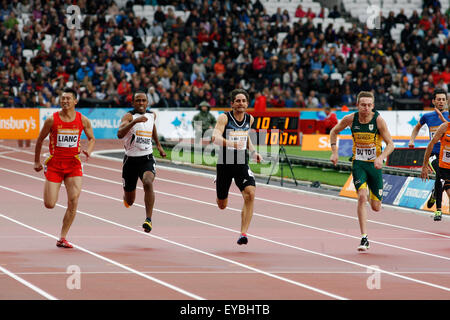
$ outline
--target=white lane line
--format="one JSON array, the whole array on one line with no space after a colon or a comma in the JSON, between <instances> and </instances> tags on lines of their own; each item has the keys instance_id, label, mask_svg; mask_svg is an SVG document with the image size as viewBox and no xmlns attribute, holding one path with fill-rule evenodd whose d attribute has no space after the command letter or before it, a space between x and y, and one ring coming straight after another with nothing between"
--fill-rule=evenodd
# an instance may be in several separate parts
<instances>
[{"instance_id":1,"label":"white lane line","mask_svg":"<svg viewBox=\"0 0 450 320\"><path fill-rule=\"evenodd\" d=\"M120 263L91 251L73 243L71 243L73 247L77 249L116 266L123 269L147 279L155 282L161 285L178 292L191 298L198 300L204 300L204 298L189 292L166 282L150 276ZM0 213L0 217L36 232L44 235L53 239L58 240L58 237L52 235L33 227ZM38 198L30 195L29 196L38 200L42 200ZM14 191L22 194L22 192Z\"/></svg>"},{"instance_id":2,"label":"white lane line","mask_svg":"<svg viewBox=\"0 0 450 320\"><path fill-rule=\"evenodd\" d=\"M250 271L141 271L142 273L147 274L196 274L212 275L216 274L233 275L239 274L253 275L257 275L258 273ZM367 271L309 271L272 271L273 274L282 274L295 275L299 274L304 275L314 274L347 275L367 275ZM125 271L84 271L79 274L86 275L125 275L132 275L133 273ZM439 272L435 271L434 272L424 271L418 271L410 272L407 271L403 272L396 272L396 274L404 274L427 275L449 275L450 272L446 271ZM67 272L19 272L15 275L67 275ZM168 269L174 266L166 266Z\"/></svg>"},{"instance_id":3,"label":"white lane line","mask_svg":"<svg viewBox=\"0 0 450 320\"><path fill-rule=\"evenodd\" d=\"M267 200L267 201L275 204L293 207L299 209L327 214L349 219L356 220L358 218L324 210L308 207L286 203L273 200ZM368 219L369 222L394 228L415 232L434 236L443 238L450 239L450 236L418 229L406 227L399 225L391 224ZM310 228L319 230L323 230L312 226L305 225L285 219L277 218L261 214L254 212L254 215L269 219L292 224ZM154 192L192 201L209 205L216 206L216 204L190 198L155 190ZM162 181L198 188L213 191L215 192L215 189L201 186L158 178L156 178ZM116 184L123 184L116 181L112 181L107 179L96 177L85 174L83 176ZM32 164L32 162L0 155L0 158L4 158L10 160L28 164ZM121 172L120 170L91 164L90 166L96 167L117 172ZM241 212L241 209L229 207L225 209L232 211ZM346 236L358 239L360 238L358 237L347 235ZM143 190L143 188L139 186L136 188ZM234 194L237 196L242 197L242 195ZM334 231L327 230L327 232L332 232ZM373 244L375 243L372 239Z\"/></svg>"},{"instance_id":4,"label":"white lane line","mask_svg":"<svg viewBox=\"0 0 450 320\"><path fill-rule=\"evenodd\" d=\"M254 215L283 223L286 223L322 232L334 234L348 238L361 239L358 237L354 236L328 229L321 228L299 223L287 220L259 214L255 212ZM414 249L399 246L375 240L371 240L371 242L385 246L431 257L450 261L450 257L430 253ZM178 198L185 200L216 207L216 204L172 194L155 190L155 193L161 194ZM45 179L40 178L23 173L13 170L2 168L0 170L1 170L20 175L40 181L45 181ZM84 177L90 178L109 183L118 185L122 185L122 183L107 179L84 174ZM85 189L82 189L84 192L116 201L120 201L116 198L112 197ZM173 213L168 213L182 219L186 219L201 223L205 223L203 221L189 218ZM228 208L233 211L241 212L241 210L233 208ZM156 211L165 212L156 208L153 209ZM136 202L134 205L145 207L137 203ZM142 190L143 188L138 186L137 188ZM254 235L249 233L249 235L255 236Z\"/></svg>"},{"instance_id":5,"label":"white lane line","mask_svg":"<svg viewBox=\"0 0 450 320\"><path fill-rule=\"evenodd\" d=\"M177 246L218 259L241 267L267 276L279 280L319 293L338 300L346 300L348 299L320 289L295 281L275 275L239 262L226 258L189 246L161 237L150 234L143 234L141 230L137 230L133 228L96 216L77 209L77 213L123 228L140 234L144 236L148 236ZM0 188L40 201L42 201L42 199L20 191L0 185ZM80 247L76 246L78 249L97 256L106 261L114 261L104 257L103 257ZM66 209L67 207L56 203L56 206ZM115 200L119 200L113 197L105 196L109 199ZM0 216L12 220L12 219L0 214ZM125 268L129 268L123 265L121 265ZM110 262L112 263L119 264L116 262ZM145 276L144 274L140 273L140 275ZM48 235L56 239L56 237ZM204 298L198 297L200 300Z\"/></svg>"},{"instance_id":6,"label":"white lane line","mask_svg":"<svg viewBox=\"0 0 450 320\"><path fill-rule=\"evenodd\" d=\"M21 283L32 290L41 295L47 299L52 300L58 300L57 298L48 293L36 286L15 274L5 268L1 266L0 267L0 271L7 275L8 276Z\"/></svg>"},{"instance_id":7,"label":"white lane line","mask_svg":"<svg viewBox=\"0 0 450 320\"><path fill-rule=\"evenodd\" d=\"M446 291L450 291L450 288L435 284L404 276L371 266L362 264L349 260L298 247L252 234L252 237L275 244L301 251L349 264L364 268L367 270L372 270L417 283L436 288ZM199 252L228 262L239 265L251 270L259 270L232 260L228 259L194 248L163 238L148 234L145 235L150 236ZM199 220L183 216L170 212L158 209L153 210L169 215L199 223L221 229L237 233L239 232L229 228L209 223ZM124 225L119 224L112 221L95 216L92 215L79 210L78 212L96 219L131 230L135 232L142 232ZM124 201L121 199L82 189L84 190L82 191L116 201L121 202ZM31 195L0 185L0 188L19 193L34 199L40 199ZM269 276L276 277L276 276L264 271L260 270L258 271ZM145 208L145 206L135 203L134 205ZM299 283L296 285L305 286L307 285ZM283 279L284 281L291 282L289 279ZM310 289L315 291L320 289L314 288ZM65 208L64 206L57 204L59 206ZM40 178L32 177L39 180Z\"/></svg>"},{"instance_id":8,"label":"white lane line","mask_svg":"<svg viewBox=\"0 0 450 320\"><path fill-rule=\"evenodd\" d=\"M294 204L287 203L265 198L255 197L255 200L262 201L279 205L291 207L304 210L326 214L356 221L358 217L348 216L348 215ZM272 186L264 184L257 184L265 187L269 187L288 192L312 195L317 196L334 199L339 201L356 202L355 199L341 197L313 192L304 190L288 189L276 186ZM450 239L450 236L430 232L393 224L381 222L376 220L368 219L368 222L409 231L422 233ZM164 182L186 186L194 188L216 192L215 188L206 187L188 183L161 178L157 176L156 179ZM410 213L417 213L424 215L430 216L433 214L425 211L383 204L384 206L397 211L404 211ZM121 170L113 168L97 165L90 163L84 163L84 165L105 170L121 173ZM176 168L170 168L158 167L158 169L162 169L170 172L175 171L186 174L192 175L192 172L184 169ZM0 157L20 162L33 164L32 163L19 159L3 156L0 155ZM5 146L5 148L9 148L20 152L33 154L29 152ZM215 175L202 173L201 175L212 179ZM231 192L228 194L241 198L242 194ZM117 162L122 162L122 160L114 158L107 159ZM234 209L230 207L227 207L228 210L238 210L240 213L240 209ZM267 218L273 218L271 217L260 215ZM109 157L97 157L106 159ZM445 215L443 218L448 219Z\"/></svg>"}]
</instances>

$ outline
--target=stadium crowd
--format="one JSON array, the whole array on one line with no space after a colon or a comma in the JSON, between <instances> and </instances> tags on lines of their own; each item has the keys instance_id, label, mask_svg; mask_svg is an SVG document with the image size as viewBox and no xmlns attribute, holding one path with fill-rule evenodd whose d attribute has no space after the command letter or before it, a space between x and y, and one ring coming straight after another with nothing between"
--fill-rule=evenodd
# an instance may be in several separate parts
<instances>
[{"instance_id":1,"label":"stadium crowd","mask_svg":"<svg viewBox=\"0 0 450 320\"><path fill-rule=\"evenodd\" d=\"M301 10L291 13L285 10L269 15L260 0L130 1L122 8L112 0L76 1L82 13L81 29L71 29L67 9L72 4L70 0L41 1L37 0L1 0L0 7L0 103L2 107L58 107L58 95L66 85L75 88L83 99L96 106L125 107L130 103L132 91L139 89L148 91L149 105L158 108L196 107L204 100L214 107L228 107L227 93L237 87L247 89L252 98L261 97L268 108L318 108L354 105L357 93L362 90L374 90L377 109L387 109L396 98L420 99L426 108L430 106L432 91L439 86L448 91L450 79L449 9L442 13L439 0L425 0L422 9L408 17L401 13L381 18L381 29L370 30L364 25L355 24L348 30L313 24L312 19L324 12L310 13ZM158 6L152 21L135 15L133 4L150 4ZM398 23L404 24L400 43L392 39L390 31ZM190 11L185 19L176 16L173 9L163 10L161 6L171 5L175 10ZM343 13L336 7L329 12L329 17L340 17ZM281 33L286 35L281 39L277 36ZM151 37L150 43L144 42Z\"/></svg>"}]
</instances>

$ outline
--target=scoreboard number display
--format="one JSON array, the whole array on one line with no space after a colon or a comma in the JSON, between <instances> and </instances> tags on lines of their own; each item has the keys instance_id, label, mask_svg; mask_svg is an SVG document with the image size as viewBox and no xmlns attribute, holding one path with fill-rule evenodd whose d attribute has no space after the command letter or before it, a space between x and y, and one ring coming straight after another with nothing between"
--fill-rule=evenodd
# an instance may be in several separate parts
<instances>
[{"instance_id":1,"label":"scoreboard number display","mask_svg":"<svg viewBox=\"0 0 450 320\"><path fill-rule=\"evenodd\" d=\"M248 112L254 117L254 121L252 127L254 129L258 132L259 141L255 142L258 144L271 145L277 144L282 145L299 145L300 141L299 112L295 111L288 111L286 112Z\"/></svg>"},{"instance_id":2,"label":"scoreboard number display","mask_svg":"<svg viewBox=\"0 0 450 320\"><path fill-rule=\"evenodd\" d=\"M387 166L405 168L413 168L422 167L424 157L426 148L395 148L393 152L388 156L386 163Z\"/></svg>"}]
</instances>

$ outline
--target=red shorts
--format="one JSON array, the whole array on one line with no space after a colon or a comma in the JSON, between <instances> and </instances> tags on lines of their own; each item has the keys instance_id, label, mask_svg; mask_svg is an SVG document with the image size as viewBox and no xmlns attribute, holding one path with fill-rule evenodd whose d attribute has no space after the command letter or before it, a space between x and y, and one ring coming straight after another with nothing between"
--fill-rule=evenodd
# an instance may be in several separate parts
<instances>
[{"instance_id":1,"label":"red shorts","mask_svg":"<svg viewBox=\"0 0 450 320\"><path fill-rule=\"evenodd\" d=\"M80 159L77 155L73 158L63 159L57 159L51 156L44 162L44 172L45 176L48 181L56 183L61 183L66 177L83 176L83 171L82 164Z\"/></svg>"}]
</instances>

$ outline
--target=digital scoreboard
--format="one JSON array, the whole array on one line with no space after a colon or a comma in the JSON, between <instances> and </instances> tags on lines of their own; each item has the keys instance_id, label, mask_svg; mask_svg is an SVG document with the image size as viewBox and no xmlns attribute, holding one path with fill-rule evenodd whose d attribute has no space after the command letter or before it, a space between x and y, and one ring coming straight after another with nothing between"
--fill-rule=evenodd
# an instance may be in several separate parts
<instances>
[{"instance_id":1,"label":"digital scoreboard","mask_svg":"<svg viewBox=\"0 0 450 320\"><path fill-rule=\"evenodd\" d=\"M254 118L254 122L252 128L255 129L259 137L257 144L263 144L270 145L274 144L287 145L299 145L300 143L299 111L271 112L256 112L248 111Z\"/></svg>"},{"instance_id":2,"label":"digital scoreboard","mask_svg":"<svg viewBox=\"0 0 450 320\"><path fill-rule=\"evenodd\" d=\"M395 148L393 152L388 156L386 163L387 166L406 168L422 167L424 157L426 148Z\"/></svg>"}]
</instances>

